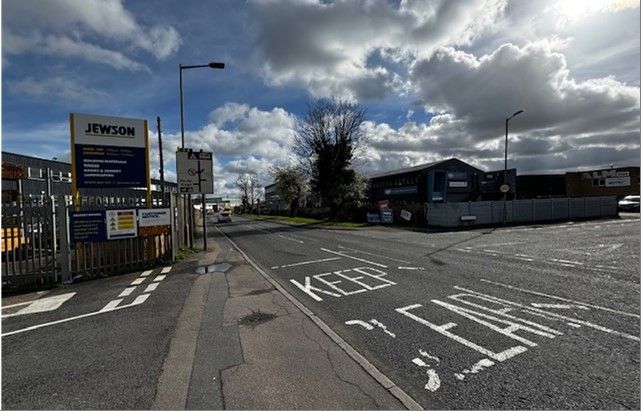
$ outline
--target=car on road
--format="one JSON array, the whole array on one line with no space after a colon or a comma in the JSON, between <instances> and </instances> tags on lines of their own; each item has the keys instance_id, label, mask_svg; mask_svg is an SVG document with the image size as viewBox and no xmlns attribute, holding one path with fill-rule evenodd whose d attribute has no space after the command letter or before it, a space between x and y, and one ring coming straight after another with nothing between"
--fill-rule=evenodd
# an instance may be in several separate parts
<instances>
[{"instance_id":1,"label":"car on road","mask_svg":"<svg viewBox=\"0 0 641 411\"><path fill-rule=\"evenodd\" d=\"M622 211L640 211L640 195L628 195L618 202L618 209Z\"/></svg>"},{"instance_id":2,"label":"car on road","mask_svg":"<svg viewBox=\"0 0 641 411\"><path fill-rule=\"evenodd\" d=\"M217 218L218 223L226 222L230 222L232 221L231 218L230 211L224 210L220 212Z\"/></svg>"}]
</instances>

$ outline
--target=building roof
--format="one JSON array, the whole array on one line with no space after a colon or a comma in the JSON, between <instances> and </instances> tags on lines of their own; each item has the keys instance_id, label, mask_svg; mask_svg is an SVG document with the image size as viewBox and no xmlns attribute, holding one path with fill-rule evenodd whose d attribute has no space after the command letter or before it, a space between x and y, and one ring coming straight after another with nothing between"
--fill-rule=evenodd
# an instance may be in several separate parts
<instances>
[{"instance_id":1,"label":"building roof","mask_svg":"<svg viewBox=\"0 0 641 411\"><path fill-rule=\"evenodd\" d=\"M424 170L446 162L454 161L462 163L468 166L473 168L477 168L466 163L456 158L450 158L448 159L419 165L390 171L385 172L369 176L370 179L378 178L409 173L411 172L415 172Z\"/></svg>"}]
</instances>

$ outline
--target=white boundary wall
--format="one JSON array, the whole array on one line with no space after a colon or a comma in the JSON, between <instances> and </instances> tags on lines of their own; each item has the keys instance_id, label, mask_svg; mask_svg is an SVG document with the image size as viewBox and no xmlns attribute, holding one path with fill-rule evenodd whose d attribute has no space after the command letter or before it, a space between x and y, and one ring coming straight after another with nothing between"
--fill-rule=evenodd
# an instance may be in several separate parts
<instances>
[{"instance_id":1,"label":"white boundary wall","mask_svg":"<svg viewBox=\"0 0 641 411\"><path fill-rule=\"evenodd\" d=\"M445 203L431 203L427 205L426 218L429 226L457 227L492 224L508 223L523 223L544 221L567 220L581 218L595 218L614 217L618 215L616 196L601 197L559 198L503 201L492 201Z\"/></svg>"}]
</instances>

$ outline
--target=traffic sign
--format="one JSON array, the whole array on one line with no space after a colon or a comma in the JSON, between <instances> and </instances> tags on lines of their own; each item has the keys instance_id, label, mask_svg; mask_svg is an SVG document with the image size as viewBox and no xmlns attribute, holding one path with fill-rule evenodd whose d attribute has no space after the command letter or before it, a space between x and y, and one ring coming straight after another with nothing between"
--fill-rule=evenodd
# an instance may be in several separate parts
<instances>
[{"instance_id":1,"label":"traffic sign","mask_svg":"<svg viewBox=\"0 0 641 411\"><path fill-rule=\"evenodd\" d=\"M196 151L184 149L179 149L176 154L176 164L178 184L178 189L180 193L201 194L213 194L213 177L212 156L211 152Z\"/></svg>"},{"instance_id":2,"label":"traffic sign","mask_svg":"<svg viewBox=\"0 0 641 411\"><path fill-rule=\"evenodd\" d=\"M510 189L509 185L505 184L504 184L500 186L500 192L503 193L507 193Z\"/></svg>"}]
</instances>

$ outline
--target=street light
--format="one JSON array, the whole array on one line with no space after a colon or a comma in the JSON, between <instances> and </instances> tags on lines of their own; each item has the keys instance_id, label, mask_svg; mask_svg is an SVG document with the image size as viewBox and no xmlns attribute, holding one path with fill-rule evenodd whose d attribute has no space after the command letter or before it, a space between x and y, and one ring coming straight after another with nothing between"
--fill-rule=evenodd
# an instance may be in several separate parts
<instances>
[{"instance_id":1,"label":"street light","mask_svg":"<svg viewBox=\"0 0 641 411\"><path fill-rule=\"evenodd\" d=\"M505 152L504 173L504 177L503 182L504 186L507 186L507 165L508 143L508 126L509 120L524 112L524 110L520 109L514 113L509 117L506 118L505 123ZM506 206L507 194L509 188L507 188L504 193L504 208L503 213L504 219L503 223L505 224L507 220L507 210ZM502 190L503 192L503 187Z\"/></svg>"},{"instance_id":2,"label":"street light","mask_svg":"<svg viewBox=\"0 0 641 411\"><path fill-rule=\"evenodd\" d=\"M212 62L202 65L185 65L179 64L180 90L180 115L181 137L181 148L185 149L184 126L184 114L183 91L183 82L182 71L188 69L203 68L220 69L224 69L225 64L220 62ZM190 248L193 244L189 230L189 226L188 221L190 221L188 210L191 210L191 195L187 195L188 200L188 204L185 210L185 224L184 228L185 238L187 238ZM205 208L205 194L202 194L203 231L203 242L204 250L207 249L206 224Z\"/></svg>"}]
</instances>

